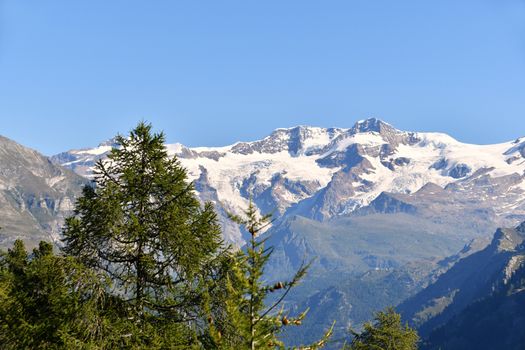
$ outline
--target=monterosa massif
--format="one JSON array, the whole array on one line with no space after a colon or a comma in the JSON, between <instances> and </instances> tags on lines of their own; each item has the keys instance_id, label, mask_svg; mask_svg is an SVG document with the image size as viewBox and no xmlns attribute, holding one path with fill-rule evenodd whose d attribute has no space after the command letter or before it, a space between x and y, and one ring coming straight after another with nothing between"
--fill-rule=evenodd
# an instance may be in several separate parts
<instances>
[{"instance_id":1,"label":"monterosa massif","mask_svg":"<svg viewBox=\"0 0 525 350\"><path fill-rule=\"evenodd\" d=\"M251 201L257 214L273 213L273 221L260 236L274 251L264 270L266 281L273 283L290 277L307 261L313 261L305 278L286 298L286 306L292 310L310 310L301 327L286 329L280 336L288 344L297 345L321 339L326 329L336 321L328 348L340 348L349 328L358 329L377 311L393 305L406 321L418 330L421 338L420 347L431 349L522 349L525 343L525 244L525 136L496 145L475 145L463 143L445 134L402 131L383 121L373 118L357 122L351 128L326 128L303 126L276 130L264 139L221 147L186 147L180 144L165 144L166 151L185 168L200 201L214 203L225 241L242 250L251 236L229 218L230 214L241 215ZM114 140L105 141L96 147L66 151L49 158L3 137L0 141L0 244L3 249L10 248L16 239L23 239L28 247L35 247L40 240L52 241L59 245L64 218L72 214L76 199L95 176L93 171L97 161L103 162L116 144Z\"/></svg>"}]
</instances>

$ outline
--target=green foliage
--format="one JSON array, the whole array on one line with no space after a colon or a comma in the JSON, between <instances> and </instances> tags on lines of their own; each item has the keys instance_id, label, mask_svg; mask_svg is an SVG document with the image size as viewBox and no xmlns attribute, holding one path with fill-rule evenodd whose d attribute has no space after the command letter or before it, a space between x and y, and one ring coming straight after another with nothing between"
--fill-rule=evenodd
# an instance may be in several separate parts
<instances>
[{"instance_id":1,"label":"green foliage","mask_svg":"<svg viewBox=\"0 0 525 350\"><path fill-rule=\"evenodd\" d=\"M285 348L284 344L280 341L279 336L285 326L299 326L306 315L306 311L293 318L282 308L282 302L292 288L296 286L306 273L308 265L304 265L298 270L290 281L284 282L279 282L269 285L264 283L263 277L264 267L267 263L272 251L264 246L265 241L257 239L258 235L270 224L270 215L258 217L254 206L251 202L243 218L232 215L232 219L244 227L250 233L250 240L245 250L238 251L235 255L230 258L223 288L228 297L223 299L223 304L210 310L208 321L209 332L208 347L219 349L252 349ZM333 326L327 331L322 339L310 345L301 347L301 349L316 349L324 346L332 331ZM270 293L281 293L270 306L265 303Z\"/></svg>"},{"instance_id":2,"label":"green foliage","mask_svg":"<svg viewBox=\"0 0 525 350\"><path fill-rule=\"evenodd\" d=\"M133 310L119 298L107 294L106 289L110 282L73 258L53 255L50 243L41 242L39 248L28 255L21 241L16 241L14 246L4 257L0 277L0 341L3 349L47 348L52 349L152 349L178 348L185 349L196 343L194 332L184 325L151 317L142 324L136 324Z\"/></svg>"},{"instance_id":3,"label":"green foliage","mask_svg":"<svg viewBox=\"0 0 525 350\"><path fill-rule=\"evenodd\" d=\"M50 243L41 242L39 248L35 249L30 257L26 251L22 241L18 240L4 257L0 277L0 331L0 341L3 349L37 348L61 348L76 342L86 343L87 339L96 340L101 333L102 323L96 311L97 304L102 302L104 293L103 287L99 278L72 258L53 255Z\"/></svg>"},{"instance_id":4,"label":"green foliage","mask_svg":"<svg viewBox=\"0 0 525 350\"><path fill-rule=\"evenodd\" d=\"M175 158L170 158L165 150L163 133L153 134L150 125L140 123L127 137L117 136L116 140L118 147L113 149L107 160L98 162L96 166L96 187L85 187L82 197L78 201L74 217L67 219L64 231L65 252L98 271L107 273L114 282L113 294L121 297L134 312L139 323L152 318L174 322L189 323L198 316L201 294L200 288L204 279L208 278L209 266L216 258L222 243L221 234L216 215L211 204L201 207L187 178L186 172Z\"/></svg>"},{"instance_id":5,"label":"green foliage","mask_svg":"<svg viewBox=\"0 0 525 350\"><path fill-rule=\"evenodd\" d=\"M384 311L378 312L375 317L374 323L369 322L364 325L364 329L362 333L352 332L354 336L351 345L344 347L348 350L416 350L419 338L416 331L407 325L403 326L401 322L401 316L392 308L388 308Z\"/></svg>"}]
</instances>

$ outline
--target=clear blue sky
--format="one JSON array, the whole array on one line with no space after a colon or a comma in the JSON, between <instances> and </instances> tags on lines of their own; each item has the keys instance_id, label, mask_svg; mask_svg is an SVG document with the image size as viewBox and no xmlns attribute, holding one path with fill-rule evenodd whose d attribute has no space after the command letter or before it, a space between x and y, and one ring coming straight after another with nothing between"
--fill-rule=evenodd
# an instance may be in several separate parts
<instances>
[{"instance_id":1,"label":"clear blue sky","mask_svg":"<svg viewBox=\"0 0 525 350\"><path fill-rule=\"evenodd\" d=\"M79 147L95 145L119 132L125 133L143 118L166 132L168 141L191 145L221 145L263 137L276 127L286 127L300 124L349 127L358 119L375 116L405 130L446 132L465 142L488 143L509 140L525 134L525 0L407 0L277 1L76 0L0 0L0 133L48 154Z\"/></svg>"}]
</instances>

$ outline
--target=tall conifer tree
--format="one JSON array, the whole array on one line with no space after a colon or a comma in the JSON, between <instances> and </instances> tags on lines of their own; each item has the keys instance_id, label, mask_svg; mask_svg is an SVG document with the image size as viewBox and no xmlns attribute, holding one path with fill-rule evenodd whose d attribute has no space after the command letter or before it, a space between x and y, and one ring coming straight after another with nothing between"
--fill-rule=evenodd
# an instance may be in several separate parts
<instances>
[{"instance_id":1,"label":"tall conifer tree","mask_svg":"<svg viewBox=\"0 0 525 350\"><path fill-rule=\"evenodd\" d=\"M134 312L139 321L149 317L163 318L173 322L187 322L193 319L200 301L199 284L209 262L215 258L221 245L221 234L216 215L211 204L200 205L196 197L191 183L187 182L187 173L176 159L169 157L164 145L164 134L152 132L151 125L141 122L127 137L117 136L116 141L118 146L111 151L107 160L101 160L95 166L95 186L85 188L82 196L78 201L74 217L67 218L64 233L64 252L77 257L85 264L108 273L114 281L115 295L120 295Z\"/></svg>"}]
</instances>

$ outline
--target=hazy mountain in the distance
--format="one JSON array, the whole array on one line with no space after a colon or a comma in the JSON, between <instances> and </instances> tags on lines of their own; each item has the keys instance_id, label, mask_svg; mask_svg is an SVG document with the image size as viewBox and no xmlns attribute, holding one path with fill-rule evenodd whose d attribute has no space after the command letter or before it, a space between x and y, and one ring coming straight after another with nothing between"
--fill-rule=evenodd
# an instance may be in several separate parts
<instances>
[{"instance_id":1,"label":"hazy mountain in the distance","mask_svg":"<svg viewBox=\"0 0 525 350\"><path fill-rule=\"evenodd\" d=\"M500 228L496 231L490 244L484 249L460 260L432 284L403 303L399 307L405 318L418 327L421 337L428 338L423 345L423 349L523 349L525 318L525 222L514 228Z\"/></svg>"}]
</instances>

